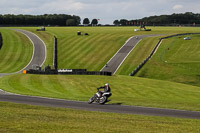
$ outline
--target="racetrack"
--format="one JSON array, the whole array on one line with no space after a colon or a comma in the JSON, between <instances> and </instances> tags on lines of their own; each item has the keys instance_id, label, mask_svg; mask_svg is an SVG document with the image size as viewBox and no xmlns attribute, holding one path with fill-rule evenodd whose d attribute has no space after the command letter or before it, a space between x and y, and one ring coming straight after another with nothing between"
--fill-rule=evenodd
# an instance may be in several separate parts
<instances>
[{"instance_id":1,"label":"racetrack","mask_svg":"<svg viewBox=\"0 0 200 133\"><path fill-rule=\"evenodd\" d=\"M162 36L160 35L139 35L141 36L136 36L132 37L128 40L126 42L117 52L108 62L101 70L101 71L105 71L112 72L112 74L116 74L115 73L118 69L120 66L124 61L130 53L135 47L143 38L157 36Z\"/></svg>"},{"instance_id":2,"label":"racetrack","mask_svg":"<svg viewBox=\"0 0 200 133\"><path fill-rule=\"evenodd\" d=\"M13 102L23 104L27 104L43 106L54 107L59 107L76 109L83 110L94 111L107 112L122 113L131 114L146 115L159 116L172 117L187 118L196 119L200 119L200 112L190 111L175 110L169 109L152 108L146 107L129 106L125 106L118 104L107 104L103 105L95 104L89 104L86 102L71 101L58 99L53 99L38 97L27 96L8 94L0 94L0 101L11 102Z\"/></svg>"},{"instance_id":3,"label":"racetrack","mask_svg":"<svg viewBox=\"0 0 200 133\"><path fill-rule=\"evenodd\" d=\"M200 119L200 112L189 111L175 110L167 109L151 108L147 107L127 106L123 106L119 104L108 104L104 105L92 104L87 104L87 102L70 101L66 100L54 99L45 98L29 96L18 95L5 92L1 90L0 91L0 101L11 102L36 105L54 107L61 107L68 108L85 110L94 111L111 112L118 113L137 114L144 115L161 116L174 117L189 118L196 119ZM34 53L33 57L31 61L25 68L26 69L30 69L33 64L37 64L41 66L45 60L46 56L46 49L43 42L35 35L29 32L21 30L16 30L28 36L32 42L34 46ZM139 41L142 38L146 36L147 35L143 36L139 36L134 38L134 40L130 39L118 52L119 53L124 53L128 54ZM110 68L114 68L109 71L115 72L124 59L120 60L122 61L117 61L119 65L115 65L114 60L118 60L113 58L116 58L114 57L113 57L108 64ZM128 46L129 44L134 45L132 48ZM0 74L0 77L4 75L6 74Z\"/></svg>"}]
</instances>

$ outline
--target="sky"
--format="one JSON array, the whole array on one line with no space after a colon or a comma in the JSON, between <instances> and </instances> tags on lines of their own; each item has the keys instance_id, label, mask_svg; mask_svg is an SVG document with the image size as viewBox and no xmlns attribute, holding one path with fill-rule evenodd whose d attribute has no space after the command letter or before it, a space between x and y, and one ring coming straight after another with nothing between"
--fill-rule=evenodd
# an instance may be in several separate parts
<instances>
[{"instance_id":1,"label":"sky","mask_svg":"<svg viewBox=\"0 0 200 133\"><path fill-rule=\"evenodd\" d=\"M183 13L187 12L200 13L200 0L0 0L0 14L29 14L33 15L52 14L64 14L75 15L80 16L82 20L85 18L89 18L91 22L95 18L100 20L98 24L113 24L113 20L128 19L126 20L140 19L144 17L152 16L157 15L168 15L174 13Z\"/></svg>"}]
</instances>

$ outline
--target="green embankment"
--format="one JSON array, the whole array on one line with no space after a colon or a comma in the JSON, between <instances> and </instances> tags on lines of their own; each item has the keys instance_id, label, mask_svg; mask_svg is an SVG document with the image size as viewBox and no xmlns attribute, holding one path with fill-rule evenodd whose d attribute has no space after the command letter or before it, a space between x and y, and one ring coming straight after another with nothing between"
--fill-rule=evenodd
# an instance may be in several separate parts
<instances>
[{"instance_id":1,"label":"green embankment","mask_svg":"<svg viewBox=\"0 0 200 133\"><path fill-rule=\"evenodd\" d=\"M167 39L163 40L157 52L149 62L141 69L136 76L149 78L156 79L168 80L171 81L200 86L200 74L199 76L200 70L200 53L199 55L200 47L200 35L190 35L191 39L192 40L184 40L183 38L187 36L174 37L169 39Z\"/></svg>"},{"instance_id":2,"label":"green embankment","mask_svg":"<svg viewBox=\"0 0 200 133\"><path fill-rule=\"evenodd\" d=\"M11 30L4 29L0 29L1 34L2 32L3 41L3 45L0 51L0 73L10 73L19 71L25 67L30 61L32 57L33 50L33 46L27 37L24 35L15 31Z\"/></svg>"},{"instance_id":3,"label":"green embankment","mask_svg":"<svg viewBox=\"0 0 200 133\"><path fill-rule=\"evenodd\" d=\"M0 102L0 132L5 133L20 133L24 132L33 133L37 132L38 133L51 133L49 132L58 133L64 133L68 132L75 133L100 133L105 132L109 133L124 132L146 132L144 133L151 132L155 132L164 133L168 132L173 133L179 133L177 132L185 133L194 132L196 133L200 131L200 120L182 119L176 118L162 117L140 116L123 114L109 113L94 112L73 110L71 109L41 107L37 106L24 105L8 103L4 103Z\"/></svg>"},{"instance_id":4,"label":"green embankment","mask_svg":"<svg viewBox=\"0 0 200 133\"><path fill-rule=\"evenodd\" d=\"M86 101L96 92L96 88L102 85L107 82L111 85L113 95L111 96L112 101L109 103L120 103L124 105L133 105L155 107L168 108L188 110L195 110L200 111L200 88L198 87L166 81L149 79L126 76L75 76L53 75L49 76L41 75L19 75L12 75L3 77L0 81L0 88L9 92L27 95L50 97L73 100Z\"/></svg>"}]
</instances>

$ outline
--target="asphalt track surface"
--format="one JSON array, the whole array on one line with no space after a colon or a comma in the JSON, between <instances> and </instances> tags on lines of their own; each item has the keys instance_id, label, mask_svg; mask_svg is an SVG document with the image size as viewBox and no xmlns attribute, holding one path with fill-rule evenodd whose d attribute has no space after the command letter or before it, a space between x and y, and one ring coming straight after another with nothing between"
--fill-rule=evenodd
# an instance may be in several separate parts
<instances>
[{"instance_id":1,"label":"asphalt track surface","mask_svg":"<svg viewBox=\"0 0 200 133\"><path fill-rule=\"evenodd\" d=\"M16 103L25 104L37 105L41 106L56 107L69 108L82 110L95 111L105 112L122 113L130 114L147 115L155 116L176 117L185 118L196 119L200 119L200 112L190 111L177 110L169 109L151 108L147 107L129 106L124 106L119 104L121 103L111 104L102 105L94 104L89 104L86 102L82 102L65 100L49 98L36 97L32 96L26 96L9 93L2 90L0 90L0 101L8 102L12 102ZM26 67L25 69L26 69L30 68L33 64L37 64L42 65L45 60L46 56L46 49L43 42L35 35L29 32L20 30L16 30L26 35L30 38L35 47L33 59L31 61ZM139 36L136 38L138 41L134 41L131 39L125 44L129 44L129 41L136 43L135 46L138 42L142 38L146 36ZM128 52L127 48L132 49L130 47L128 48L127 45L124 45L126 48L121 48L119 53L123 53L123 51L124 51ZM0 77L4 75L7 75L5 74L0 74Z\"/></svg>"},{"instance_id":2,"label":"asphalt track surface","mask_svg":"<svg viewBox=\"0 0 200 133\"><path fill-rule=\"evenodd\" d=\"M26 96L10 94L3 94L5 95L0 94L0 101L11 102L13 102L23 104L27 104L43 106L52 107L58 107L75 109L82 110L94 111L105 112L121 113L126 114L131 114L146 115L157 116L174 117L185 118L196 119L200 119L200 112L190 111L175 110L154 108L145 107L129 106L125 106L118 104L107 104L103 105L95 104L88 104L87 102L69 101L67 100L53 99L38 97Z\"/></svg>"}]
</instances>

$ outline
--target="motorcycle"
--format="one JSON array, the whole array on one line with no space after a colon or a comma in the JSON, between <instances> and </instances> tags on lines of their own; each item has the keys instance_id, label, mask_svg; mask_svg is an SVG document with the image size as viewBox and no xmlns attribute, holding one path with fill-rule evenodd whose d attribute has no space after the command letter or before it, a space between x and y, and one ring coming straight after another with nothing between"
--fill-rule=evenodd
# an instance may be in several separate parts
<instances>
[{"instance_id":1,"label":"motorcycle","mask_svg":"<svg viewBox=\"0 0 200 133\"><path fill-rule=\"evenodd\" d=\"M88 100L88 104L90 104L94 102L98 103L99 104L104 104L109 101L108 98L113 94L110 92L103 92L99 91L98 87L97 89L97 93Z\"/></svg>"}]
</instances>

